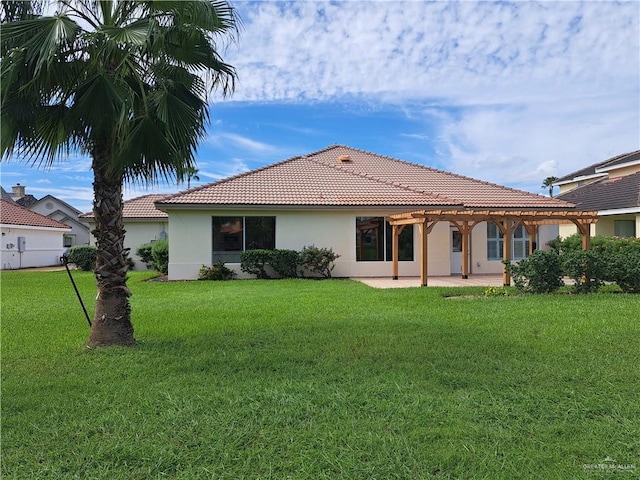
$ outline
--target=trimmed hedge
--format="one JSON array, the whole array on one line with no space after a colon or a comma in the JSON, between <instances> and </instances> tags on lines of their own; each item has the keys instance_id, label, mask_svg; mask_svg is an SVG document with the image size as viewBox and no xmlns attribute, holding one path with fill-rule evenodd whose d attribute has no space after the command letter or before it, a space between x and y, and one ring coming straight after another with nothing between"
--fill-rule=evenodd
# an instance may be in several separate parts
<instances>
[{"instance_id":1,"label":"trimmed hedge","mask_svg":"<svg viewBox=\"0 0 640 480\"><path fill-rule=\"evenodd\" d=\"M84 271L92 271L95 269L97 254L97 250L95 246L89 245L76 245L68 249L66 255L68 263L73 263L80 269Z\"/></svg>"},{"instance_id":2,"label":"trimmed hedge","mask_svg":"<svg viewBox=\"0 0 640 480\"><path fill-rule=\"evenodd\" d=\"M153 260L152 250L153 244L151 243L147 243L139 246L136 251L136 255L138 255L143 263L145 263L147 269L154 269Z\"/></svg>"},{"instance_id":3,"label":"trimmed hedge","mask_svg":"<svg viewBox=\"0 0 640 480\"><path fill-rule=\"evenodd\" d=\"M168 274L169 254L169 244L168 240L158 240L153 243L151 251L153 260L153 264L156 270L164 274Z\"/></svg>"},{"instance_id":4,"label":"trimmed hedge","mask_svg":"<svg viewBox=\"0 0 640 480\"><path fill-rule=\"evenodd\" d=\"M270 271L280 278L295 278L306 272L326 278L330 277L334 266L334 261L340 257L329 248L320 248L313 246L305 246L301 252L287 249L277 249L271 250L259 249L243 251L240 255L241 270L246 273L252 274L261 279L273 278Z\"/></svg>"}]
</instances>

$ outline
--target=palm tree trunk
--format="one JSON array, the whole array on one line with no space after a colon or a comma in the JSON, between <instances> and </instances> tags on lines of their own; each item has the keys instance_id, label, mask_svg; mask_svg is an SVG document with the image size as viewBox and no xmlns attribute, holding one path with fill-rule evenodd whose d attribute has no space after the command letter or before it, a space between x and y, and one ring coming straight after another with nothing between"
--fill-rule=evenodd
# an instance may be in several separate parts
<instances>
[{"instance_id":1,"label":"palm tree trunk","mask_svg":"<svg viewBox=\"0 0 640 480\"><path fill-rule=\"evenodd\" d=\"M129 300L131 293L126 285L127 277L127 251L124 247L125 230L123 226L122 197L122 176L108 173L109 156L108 149L97 146L93 150L94 190L94 215L96 226L92 232L96 240L97 254L95 273L98 291L94 318L88 343L89 346L105 346L114 345L129 346L135 344L130 314L131 310Z\"/></svg>"}]
</instances>

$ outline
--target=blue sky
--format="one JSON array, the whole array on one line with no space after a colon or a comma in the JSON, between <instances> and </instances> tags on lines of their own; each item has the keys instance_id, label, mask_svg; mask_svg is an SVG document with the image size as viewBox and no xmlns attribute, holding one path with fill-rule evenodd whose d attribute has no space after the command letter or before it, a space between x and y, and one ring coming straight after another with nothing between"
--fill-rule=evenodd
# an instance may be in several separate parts
<instances>
[{"instance_id":1,"label":"blue sky","mask_svg":"<svg viewBox=\"0 0 640 480\"><path fill-rule=\"evenodd\" d=\"M233 2L243 22L238 42L224 46L223 57L238 69L239 79L234 95L226 99L213 97L209 135L198 151L199 185L338 143L542 194L541 181L549 175L560 176L606 158L640 148L640 1L623 2L604 1L570 2L476 2L367 1ZM46 172L3 158L1 176L5 190L19 182L38 198L51 193L83 211L91 211L92 177L89 158L76 154ZM162 184L149 188L127 186L125 199L151 192L173 193L184 187Z\"/></svg>"}]
</instances>

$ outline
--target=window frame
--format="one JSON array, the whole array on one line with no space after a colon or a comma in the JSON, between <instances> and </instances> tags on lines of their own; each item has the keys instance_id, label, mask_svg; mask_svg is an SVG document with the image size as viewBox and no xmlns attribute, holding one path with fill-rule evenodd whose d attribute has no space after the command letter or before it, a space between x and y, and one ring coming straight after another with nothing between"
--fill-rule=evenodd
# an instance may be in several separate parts
<instances>
[{"instance_id":1,"label":"window frame","mask_svg":"<svg viewBox=\"0 0 640 480\"><path fill-rule=\"evenodd\" d=\"M222 261L226 263L240 263L240 256L242 252L255 249L267 249L272 250L276 248L276 216L272 215L267 216L251 215L219 215L217 216L212 216L211 230L212 234L212 263L218 261ZM247 238L252 236L247 234L247 219L256 219L260 218L267 219L272 223L269 227L272 238L268 239L269 246L261 245L255 248L247 248ZM235 240L239 243L240 249L231 249L227 250L221 249L216 249L216 238L225 232L216 231L216 226L222 227L224 219L229 219L228 224L230 225L237 221L241 223L239 232L230 235L238 235L241 237Z\"/></svg>"}]
</instances>

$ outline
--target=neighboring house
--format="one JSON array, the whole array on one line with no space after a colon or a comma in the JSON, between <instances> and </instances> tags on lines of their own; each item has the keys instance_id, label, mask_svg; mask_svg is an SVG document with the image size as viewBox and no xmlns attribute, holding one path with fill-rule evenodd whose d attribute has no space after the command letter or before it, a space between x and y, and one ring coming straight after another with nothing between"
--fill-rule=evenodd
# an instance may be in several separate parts
<instances>
[{"instance_id":1,"label":"neighboring house","mask_svg":"<svg viewBox=\"0 0 640 480\"><path fill-rule=\"evenodd\" d=\"M88 245L90 234L88 224L81 222L79 217L82 212L63 201L51 195L47 195L28 207L29 209L37 213L41 214L65 224L69 225L71 229L64 237L64 246L68 248L77 245Z\"/></svg>"},{"instance_id":2,"label":"neighboring house","mask_svg":"<svg viewBox=\"0 0 640 480\"><path fill-rule=\"evenodd\" d=\"M130 258L134 260L135 270L143 270L147 267L136 254L138 247L147 243L152 243L158 240L167 239L168 223L168 214L159 210L155 207L154 203L166 197L166 195L156 194L147 195L128 200L123 202L123 220L125 231L125 239L124 248L130 248ZM95 223L93 213L87 213L80 216L89 223L91 230L95 229ZM95 244L95 238L91 235L91 244Z\"/></svg>"},{"instance_id":3,"label":"neighboring house","mask_svg":"<svg viewBox=\"0 0 640 480\"><path fill-rule=\"evenodd\" d=\"M301 249L305 246L330 247L339 255L333 274L340 277L369 276L390 276L392 272L393 242L389 216L403 212L430 209L485 212L507 215L533 211L526 219L542 219L541 213L573 212L575 206L563 201L513 189L343 146L335 145L311 154L298 157L170 196L156 202L157 208L168 213L170 245L169 279L196 279L201 265L223 260L240 275L239 259L242 251L255 248ZM503 272L504 234L495 222L465 222L469 233L464 242L468 268L466 273L491 274ZM448 221L436 221L428 227L430 245L427 256L430 275L462 274L463 234ZM418 276L425 270L421 262L423 225L405 225L398 237L399 276ZM507 231L512 258L517 260L527 256L533 247L526 228L509 219L515 231ZM536 228L533 242L540 247L557 235L553 229L546 233L545 227ZM487 214L480 218L494 219Z\"/></svg>"},{"instance_id":4,"label":"neighboring house","mask_svg":"<svg viewBox=\"0 0 640 480\"><path fill-rule=\"evenodd\" d=\"M63 235L72 229L68 225L39 214L8 200L2 199L0 203L1 257L0 265L2 270L57 265L59 261L65 250L63 246Z\"/></svg>"},{"instance_id":5,"label":"neighboring house","mask_svg":"<svg viewBox=\"0 0 640 480\"><path fill-rule=\"evenodd\" d=\"M26 193L26 187L18 183L12 189L11 197L14 202L35 212L68 225L72 228L64 237L64 247L70 247L76 245L85 245L89 243L89 228L87 224L80 221L79 216L83 213L65 202L51 195L47 195L39 200L32 195Z\"/></svg>"},{"instance_id":6,"label":"neighboring house","mask_svg":"<svg viewBox=\"0 0 640 480\"><path fill-rule=\"evenodd\" d=\"M576 204L576 208L583 210L593 210L598 212L599 221L592 231L592 235L598 235L628 237L640 237L640 150L620 155L590 166L565 176L556 181L555 185L559 186L560 191L556 198ZM576 233L575 227L563 224L560 228L560 236L565 237Z\"/></svg>"}]
</instances>

